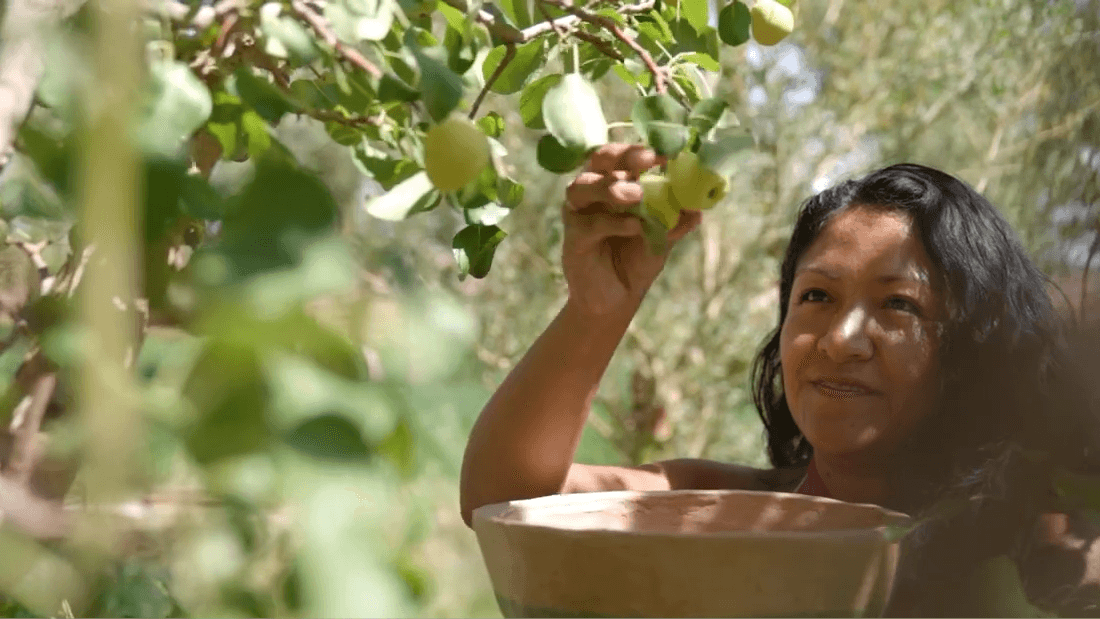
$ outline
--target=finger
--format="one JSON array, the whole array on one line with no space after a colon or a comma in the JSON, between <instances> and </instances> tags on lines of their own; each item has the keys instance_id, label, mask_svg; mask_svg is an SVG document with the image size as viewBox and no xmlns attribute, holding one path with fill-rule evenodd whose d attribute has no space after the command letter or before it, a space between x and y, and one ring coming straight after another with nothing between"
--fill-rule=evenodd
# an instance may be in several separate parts
<instances>
[{"instance_id":1,"label":"finger","mask_svg":"<svg viewBox=\"0 0 1100 619\"><path fill-rule=\"evenodd\" d=\"M659 155L651 149L641 145L633 145L625 150L621 156L619 163L619 168L625 170L630 174L632 179L636 180L642 173L652 168L665 162L666 158Z\"/></svg>"},{"instance_id":2,"label":"finger","mask_svg":"<svg viewBox=\"0 0 1100 619\"><path fill-rule=\"evenodd\" d=\"M701 211L684 210L680 212L680 216L676 226L668 232L668 240L670 244L676 242L696 228L701 223L702 217Z\"/></svg>"},{"instance_id":3,"label":"finger","mask_svg":"<svg viewBox=\"0 0 1100 619\"><path fill-rule=\"evenodd\" d=\"M572 227L574 246L579 250L587 250L609 238L620 237L634 237L642 234L642 223L640 219L630 215L602 212L586 214L575 214Z\"/></svg>"},{"instance_id":4,"label":"finger","mask_svg":"<svg viewBox=\"0 0 1100 619\"><path fill-rule=\"evenodd\" d=\"M601 203L615 210L620 210L638 203L642 197L642 191L641 186L634 182L627 180L628 174L622 170L606 174L591 172L582 172L566 190L566 202L574 210L580 211Z\"/></svg>"},{"instance_id":5,"label":"finger","mask_svg":"<svg viewBox=\"0 0 1100 619\"><path fill-rule=\"evenodd\" d=\"M619 169L620 160L622 156L631 146L630 144L618 143L609 143L601 147L591 154L585 169L589 171L608 173Z\"/></svg>"}]
</instances>

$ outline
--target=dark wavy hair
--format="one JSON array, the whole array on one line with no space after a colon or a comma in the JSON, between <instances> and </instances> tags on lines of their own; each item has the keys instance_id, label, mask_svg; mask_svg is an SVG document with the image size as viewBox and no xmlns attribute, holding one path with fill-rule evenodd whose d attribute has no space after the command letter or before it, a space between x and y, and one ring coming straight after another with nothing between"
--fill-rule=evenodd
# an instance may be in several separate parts
<instances>
[{"instance_id":1,"label":"dark wavy hair","mask_svg":"<svg viewBox=\"0 0 1100 619\"><path fill-rule=\"evenodd\" d=\"M1061 417L1071 404L1053 405L1060 395L1053 379L1066 365L1062 355L1066 326L1056 311L1048 293L1050 281L1031 260L1009 224L989 201L962 180L933 168L915 164L897 164L839 184L808 199L800 208L781 268L778 323L757 354L752 367L753 399L765 428L769 458L776 468L806 466L814 449L795 424L781 386L780 332L788 311L795 270L803 254L837 213L857 205L891 209L908 214L932 263L948 304L947 318L940 324L941 406L903 445L896 473L895 493L885 506L919 516L949 498L961 499L966 508L948 517L931 518L909 537L910 574L945 586L960 573L942 567L1003 552L1040 512L1049 481L1047 463L1028 455L1056 453L1063 463L1079 468L1087 455L1083 416L1078 424ZM925 606L924 613L953 612Z\"/></svg>"}]
</instances>

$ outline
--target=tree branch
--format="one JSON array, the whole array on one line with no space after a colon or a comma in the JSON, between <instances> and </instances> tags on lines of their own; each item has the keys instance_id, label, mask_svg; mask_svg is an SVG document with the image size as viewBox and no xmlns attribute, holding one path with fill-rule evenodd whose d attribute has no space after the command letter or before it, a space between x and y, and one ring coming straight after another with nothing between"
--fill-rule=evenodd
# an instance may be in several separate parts
<instances>
[{"instance_id":1,"label":"tree branch","mask_svg":"<svg viewBox=\"0 0 1100 619\"><path fill-rule=\"evenodd\" d=\"M668 91L664 72L655 62L650 54L632 37L626 34L614 20L605 16L592 13L582 8L573 5L572 0L541 0L568 12L583 21L597 26L611 32L614 36L632 49L639 57L653 76L656 92L662 94ZM630 8L636 8L642 5L634 5ZM651 3L646 10L652 7ZM620 8L619 13L623 12Z\"/></svg>"},{"instance_id":2,"label":"tree branch","mask_svg":"<svg viewBox=\"0 0 1100 619\"><path fill-rule=\"evenodd\" d=\"M491 76L487 79L485 84L473 104L469 113L469 119L475 118L477 112L484 99L491 87L500 76L515 56L515 45L510 43L506 44L505 55Z\"/></svg>"},{"instance_id":3,"label":"tree branch","mask_svg":"<svg viewBox=\"0 0 1100 619\"><path fill-rule=\"evenodd\" d=\"M308 23L313 30L347 60L373 77L378 78L382 77L382 71L367 59L356 49L341 42L322 16L318 15L301 0L292 0L291 5L292 11L302 19Z\"/></svg>"},{"instance_id":4,"label":"tree branch","mask_svg":"<svg viewBox=\"0 0 1100 619\"><path fill-rule=\"evenodd\" d=\"M498 21L493 14L483 10L479 10L475 18L477 22L485 26L491 34L505 42L520 45L553 31L557 28L567 28L579 22L583 19L575 13L547 21L540 22L521 30L507 24ZM655 0L646 0L636 4L626 5L616 8L617 13L625 15L641 13L652 9L655 5ZM469 12L465 0L443 0L450 6L465 13ZM550 2L556 6L561 6L556 3Z\"/></svg>"}]
</instances>

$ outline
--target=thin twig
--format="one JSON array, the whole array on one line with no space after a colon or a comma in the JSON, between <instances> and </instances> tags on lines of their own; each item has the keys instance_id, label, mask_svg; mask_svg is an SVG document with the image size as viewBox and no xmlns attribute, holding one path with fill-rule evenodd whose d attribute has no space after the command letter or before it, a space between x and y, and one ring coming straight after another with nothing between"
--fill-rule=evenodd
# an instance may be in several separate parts
<instances>
[{"instance_id":1,"label":"thin twig","mask_svg":"<svg viewBox=\"0 0 1100 619\"><path fill-rule=\"evenodd\" d=\"M487 80L484 86L473 104L469 113L469 118L474 119L479 108L491 87L511 62L516 53L514 44L506 44L505 55L493 73Z\"/></svg>"},{"instance_id":2,"label":"thin twig","mask_svg":"<svg viewBox=\"0 0 1100 619\"><path fill-rule=\"evenodd\" d=\"M521 45L553 31L557 28L568 28L582 20L579 16L571 14L548 21L544 21L521 30L507 24L497 21L493 14L480 9L475 17L477 22L485 26L491 34L506 43ZM642 13L652 9L655 5L655 0L646 0L639 3L617 7L616 12L622 15ZM464 0L443 0L450 6L465 13L469 10Z\"/></svg>"},{"instance_id":3,"label":"thin twig","mask_svg":"<svg viewBox=\"0 0 1100 619\"><path fill-rule=\"evenodd\" d=\"M609 42L593 34L579 30L574 30L571 34L575 37L589 43L599 51L609 57L620 62L624 60L624 56L612 47Z\"/></svg>"},{"instance_id":4,"label":"thin twig","mask_svg":"<svg viewBox=\"0 0 1100 619\"><path fill-rule=\"evenodd\" d=\"M291 5L293 12L307 22L315 32L347 60L377 79L382 77L382 71L367 59L356 49L341 42L323 18L311 9L301 0L292 0Z\"/></svg>"},{"instance_id":5,"label":"thin twig","mask_svg":"<svg viewBox=\"0 0 1100 619\"><path fill-rule=\"evenodd\" d=\"M618 39L631 48L639 57L653 76L656 93L663 94L667 91L666 79L663 70L658 66L649 53L632 37L626 34L614 20L605 16L592 13L582 8L574 6L570 0L543 0L576 16L583 21L600 27L610 32Z\"/></svg>"},{"instance_id":6,"label":"thin twig","mask_svg":"<svg viewBox=\"0 0 1100 619\"><path fill-rule=\"evenodd\" d=\"M382 116L347 116L332 110L316 109L303 112L314 119L327 122L330 121L354 127L369 126L377 126L381 124L382 120Z\"/></svg>"}]
</instances>

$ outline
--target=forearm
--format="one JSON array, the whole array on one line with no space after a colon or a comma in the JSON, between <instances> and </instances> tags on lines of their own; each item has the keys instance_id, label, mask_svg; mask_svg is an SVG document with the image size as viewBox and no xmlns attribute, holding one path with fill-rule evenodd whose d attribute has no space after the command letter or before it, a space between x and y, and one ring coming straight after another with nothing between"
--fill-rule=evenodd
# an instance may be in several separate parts
<instances>
[{"instance_id":1,"label":"forearm","mask_svg":"<svg viewBox=\"0 0 1100 619\"><path fill-rule=\"evenodd\" d=\"M461 507L464 520L469 524L472 509L487 504L559 493L567 476L592 403L603 375L636 310L634 305L615 315L598 319L587 318L567 303L489 400L474 426L466 448L461 475Z\"/></svg>"}]
</instances>

